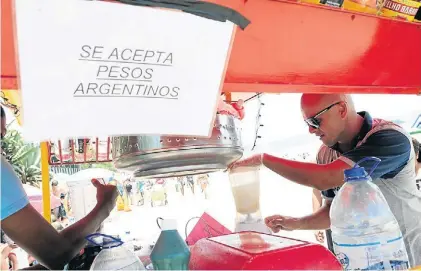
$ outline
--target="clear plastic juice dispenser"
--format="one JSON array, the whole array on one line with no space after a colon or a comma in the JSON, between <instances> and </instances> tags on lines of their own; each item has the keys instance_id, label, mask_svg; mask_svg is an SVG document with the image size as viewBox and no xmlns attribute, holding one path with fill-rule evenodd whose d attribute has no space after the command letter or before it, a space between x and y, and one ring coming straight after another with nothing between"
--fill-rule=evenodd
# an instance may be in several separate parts
<instances>
[{"instance_id":1,"label":"clear plastic juice dispenser","mask_svg":"<svg viewBox=\"0 0 421 271\"><path fill-rule=\"evenodd\" d=\"M246 231L255 231L269 234L270 230L265 225L260 210L260 167L240 167L230 171L229 178L236 207L236 219L235 221L236 225L235 232Z\"/></svg>"},{"instance_id":2,"label":"clear plastic juice dispenser","mask_svg":"<svg viewBox=\"0 0 421 271\"><path fill-rule=\"evenodd\" d=\"M84 217L94 208L97 203L96 194L96 188L92 184L90 179L83 179L79 180L71 180L67 181L67 185L69 189L69 200L71 204L72 208L72 215L75 221L76 222Z\"/></svg>"}]
</instances>

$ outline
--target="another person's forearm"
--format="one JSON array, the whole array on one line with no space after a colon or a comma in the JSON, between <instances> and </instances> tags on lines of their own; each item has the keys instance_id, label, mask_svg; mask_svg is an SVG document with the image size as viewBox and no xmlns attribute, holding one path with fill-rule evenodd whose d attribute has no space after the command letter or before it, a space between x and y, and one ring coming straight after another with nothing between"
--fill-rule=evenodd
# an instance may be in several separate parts
<instances>
[{"instance_id":1,"label":"another person's forearm","mask_svg":"<svg viewBox=\"0 0 421 271\"><path fill-rule=\"evenodd\" d=\"M75 256L80 250L85 245L86 241L85 237L90 234L94 233L99 228L101 224L109 215L111 210L107 210L103 208L98 207L98 204L89 214L79 221L60 232L60 233L66 240L70 246L70 251L67 251L64 259L66 263Z\"/></svg>"},{"instance_id":2,"label":"another person's forearm","mask_svg":"<svg viewBox=\"0 0 421 271\"><path fill-rule=\"evenodd\" d=\"M326 190L340 185L343 181L343 168L338 168L330 167L326 165L318 165L318 164L294 161L277 157L267 154L263 154L262 161L266 167L287 179L299 184L315 188L319 190Z\"/></svg>"},{"instance_id":3,"label":"another person's forearm","mask_svg":"<svg viewBox=\"0 0 421 271\"><path fill-rule=\"evenodd\" d=\"M312 196L312 202L313 212L315 212L321 208L322 206L322 201L321 192L318 190L314 188L313 187Z\"/></svg>"},{"instance_id":4,"label":"another person's forearm","mask_svg":"<svg viewBox=\"0 0 421 271\"><path fill-rule=\"evenodd\" d=\"M300 230L322 230L329 229L330 227L330 219L329 215L330 207L330 203L323 205L319 210L312 214L304 217L300 218L301 225Z\"/></svg>"},{"instance_id":5,"label":"another person's forearm","mask_svg":"<svg viewBox=\"0 0 421 271\"><path fill-rule=\"evenodd\" d=\"M59 233L64 240L61 241L60 248L56 250L56 255L51 253L47 256L44 255L44 259L39 258L39 262L50 269L60 270L73 258L77 255L87 242L85 238L86 236L95 232L99 228L101 223L108 217L110 211L100 207L97 205L88 215L74 224L65 229Z\"/></svg>"}]
</instances>

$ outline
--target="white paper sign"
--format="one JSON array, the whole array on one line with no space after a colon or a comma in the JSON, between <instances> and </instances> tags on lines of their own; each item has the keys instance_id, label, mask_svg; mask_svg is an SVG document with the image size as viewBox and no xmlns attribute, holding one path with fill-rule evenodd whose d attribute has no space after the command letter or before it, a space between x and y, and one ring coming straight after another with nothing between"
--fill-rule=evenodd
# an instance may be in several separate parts
<instances>
[{"instance_id":1,"label":"white paper sign","mask_svg":"<svg viewBox=\"0 0 421 271\"><path fill-rule=\"evenodd\" d=\"M39 140L87 136L127 134L171 134L208 136L210 131L227 59L234 27L231 22L223 23L177 11L94 1L62 0L16 0L16 17L19 59L25 135L31 140Z\"/></svg>"}]
</instances>

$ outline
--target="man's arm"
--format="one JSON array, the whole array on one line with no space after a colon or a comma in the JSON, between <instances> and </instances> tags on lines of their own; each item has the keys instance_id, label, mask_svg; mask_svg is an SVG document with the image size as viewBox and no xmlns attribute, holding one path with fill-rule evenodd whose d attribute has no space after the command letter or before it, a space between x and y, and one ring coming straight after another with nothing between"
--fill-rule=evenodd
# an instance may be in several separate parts
<instances>
[{"instance_id":1,"label":"man's arm","mask_svg":"<svg viewBox=\"0 0 421 271\"><path fill-rule=\"evenodd\" d=\"M275 234L281 230L293 231L294 230L322 230L330 228L330 219L329 215L331 203L331 201L327 201L319 210L312 214L304 217L298 218L290 217L286 216L276 215L265 218L265 223Z\"/></svg>"},{"instance_id":2,"label":"man's arm","mask_svg":"<svg viewBox=\"0 0 421 271\"><path fill-rule=\"evenodd\" d=\"M321 193L319 190L315 189L313 189L312 194L312 202L313 212L315 212L319 210L322 206L322 198ZM324 231L320 230L315 230L314 233L315 237L318 242L323 243L324 241Z\"/></svg>"},{"instance_id":3,"label":"man's arm","mask_svg":"<svg viewBox=\"0 0 421 271\"><path fill-rule=\"evenodd\" d=\"M115 203L116 190L114 186L106 186L96 183L98 204L86 217L59 233L29 204L22 209L1 221L4 232L21 247L36 258L39 262L50 269L59 270L63 269L64 265L76 255L85 244L85 237L98 229L103 220L107 218Z\"/></svg>"},{"instance_id":4,"label":"man's arm","mask_svg":"<svg viewBox=\"0 0 421 271\"><path fill-rule=\"evenodd\" d=\"M267 154L263 154L262 162L266 167L284 177L285 178L302 185L312 187L318 190L326 190L335 187L341 186L343 183L343 171L352 167L350 165L339 159L329 164L323 165L318 165L313 163L309 163L289 160L277 157Z\"/></svg>"},{"instance_id":5,"label":"man's arm","mask_svg":"<svg viewBox=\"0 0 421 271\"><path fill-rule=\"evenodd\" d=\"M319 165L283 159L266 154L263 155L262 162L268 168L282 176L294 182L321 190L325 190L343 185L343 171L352 167L363 158L373 156L381 159L381 162L371 175L373 179L381 177L391 178L400 172L408 161L411 151L411 143L407 136L396 130L391 129L389 130L381 130L370 135L364 143L350 151L343 154L340 158L329 164L323 165ZM373 165L374 161L366 161L363 165L368 171Z\"/></svg>"},{"instance_id":6,"label":"man's arm","mask_svg":"<svg viewBox=\"0 0 421 271\"><path fill-rule=\"evenodd\" d=\"M331 205L331 201L326 201L326 202L322 207L312 214L304 217L300 218L301 224L300 230L322 230L329 229L330 227L330 218L329 214Z\"/></svg>"}]
</instances>

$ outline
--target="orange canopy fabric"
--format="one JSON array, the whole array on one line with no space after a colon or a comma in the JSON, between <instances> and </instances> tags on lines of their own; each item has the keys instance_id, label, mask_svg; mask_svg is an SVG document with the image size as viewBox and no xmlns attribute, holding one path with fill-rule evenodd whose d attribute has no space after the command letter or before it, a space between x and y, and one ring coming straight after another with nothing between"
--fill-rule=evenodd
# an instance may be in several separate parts
<instances>
[{"instance_id":1,"label":"orange canopy fabric","mask_svg":"<svg viewBox=\"0 0 421 271\"><path fill-rule=\"evenodd\" d=\"M251 20L251 24L243 31L238 28L227 68L223 91L228 92L332 92L421 94L421 24L411 23L363 14L349 12L322 6L315 6L283 0L210 0L213 2L233 8ZM15 43L13 32L12 0L1 0L2 27L1 70L2 89L18 89Z\"/></svg>"}]
</instances>

